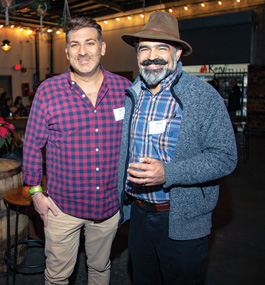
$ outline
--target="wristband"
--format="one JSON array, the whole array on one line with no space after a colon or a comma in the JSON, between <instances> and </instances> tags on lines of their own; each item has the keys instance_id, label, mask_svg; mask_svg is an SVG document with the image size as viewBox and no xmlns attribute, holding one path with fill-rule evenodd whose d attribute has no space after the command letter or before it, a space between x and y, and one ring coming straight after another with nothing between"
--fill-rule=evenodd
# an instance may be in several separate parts
<instances>
[{"instance_id":1,"label":"wristband","mask_svg":"<svg viewBox=\"0 0 265 285\"><path fill-rule=\"evenodd\" d=\"M29 192L31 195L39 192L43 192L42 187L38 185L36 186L35 186L30 189L29 188Z\"/></svg>"},{"instance_id":2,"label":"wristband","mask_svg":"<svg viewBox=\"0 0 265 285\"><path fill-rule=\"evenodd\" d=\"M31 195L31 199L32 198L39 194L40 193L44 193L41 191L39 191L34 193Z\"/></svg>"}]
</instances>

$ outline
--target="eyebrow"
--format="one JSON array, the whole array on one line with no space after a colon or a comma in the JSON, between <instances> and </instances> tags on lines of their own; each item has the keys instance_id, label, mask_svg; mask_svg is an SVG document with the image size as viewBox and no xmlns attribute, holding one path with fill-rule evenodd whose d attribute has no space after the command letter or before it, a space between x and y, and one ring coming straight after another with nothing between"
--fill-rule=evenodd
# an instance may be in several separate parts
<instances>
[{"instance_id":1,"label":"eyebrow","mask_svg":"<svg viewBox=\"0 0 265 285\"><path fill-rule=\"evenodd\" d=\"M164 43L159 43L161 44L156 44L155 47L157 48L161 47L165 47L169 48L170 46L169 45ZM139 49L144 48L150 48L150 46L148 45L141 45L143 46L139 45Z\"/></svg>"},{"instance_id":2,"label":"eyebrow","mask_svg":"<svg viewBox=\"0 0 265 285\"><path fill-rule=\"evenodd\" d=\"M88 39L86 39L85 42L94 41L98 41L96 39L92 38ZM73 40L69 42L69 44L74 43L79 43L79 41L77 40Z\"/></svg>"}]
</instances>

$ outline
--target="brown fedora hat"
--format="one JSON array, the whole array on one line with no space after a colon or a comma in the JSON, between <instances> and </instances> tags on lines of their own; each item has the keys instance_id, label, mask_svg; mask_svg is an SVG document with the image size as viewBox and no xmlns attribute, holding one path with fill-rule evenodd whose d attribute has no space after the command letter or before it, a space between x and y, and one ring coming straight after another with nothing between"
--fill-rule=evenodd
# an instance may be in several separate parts
<instances>
[{"instance_id":1,"label":"brown fedora hat","mask_svg":"<svg viewBox=\"0 0 265 285\"><path fill-rule=\"evenodd\" d=\"M132 34L126 34L122 35L122 39L128 44L134 47L135 39L141 39L162 40L176 42L182 46L183 50L183 55L188 55L192 53L192 49L190 45L184 41L180 39L178 23L177 19L171 14L165 12L161 12L157 11L157 12L152 13L147 23L138 33Z\"/></svg>"}]
</instances>

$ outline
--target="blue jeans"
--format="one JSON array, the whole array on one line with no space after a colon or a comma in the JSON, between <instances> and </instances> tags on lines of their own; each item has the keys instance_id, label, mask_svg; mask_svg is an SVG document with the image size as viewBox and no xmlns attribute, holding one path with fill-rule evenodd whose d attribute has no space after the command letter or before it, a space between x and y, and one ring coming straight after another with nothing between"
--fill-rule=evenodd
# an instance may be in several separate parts
<instances>
[{"instance_id":1,"label":"blue jeans","mask_svg":"<svg viewBox=\"0 0 265 285\"><path fill-rule=\"evenodd\" d=\"M205 276L206 266L208 255L208 236L191 240L173 240L168 237L168 233L169 211L149 212L142 209L133 202L131 215L129 237L129 249L131 257L133 270L133 284L138 285L151 285L198 284L203 284Z\"/></svg>"}]
</instances>

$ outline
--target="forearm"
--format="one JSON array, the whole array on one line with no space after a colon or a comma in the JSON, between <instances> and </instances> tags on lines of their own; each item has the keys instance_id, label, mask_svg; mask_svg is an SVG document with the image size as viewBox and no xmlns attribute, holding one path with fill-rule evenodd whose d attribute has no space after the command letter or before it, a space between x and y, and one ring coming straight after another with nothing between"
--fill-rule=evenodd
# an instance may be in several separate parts
<instances>
[{"instance_id":1,"label":"forearm","mask_svg":"<svg viewBox=\"0 0 265 285\"><path fill-rule=\"evenodd\" d=\"M42 180L43 169L42 148L46 145L48 135L44 112L43 110L47 109L43 105L38 93L34 99L30 114L27 125L23 147L23 179L26 184L31 185L36 185L40 184Z\"/></svg>"},{"instance_id":2,"label":"forearm","mask_svg":"<svg viewBox=\"0 0 265 285\"><path fill-rule=\"evenodd\" d=\"M234 151L232 154L219 152L221 154L213 153L201 153L188 159L185 159L181 161L168 163L164 163L164 168L165 172L166 182L164 186L165 188L169 187L173 185L194 185L216 180L229 174L235 169L237 161L237 157Z\"/></svg>"}]
</instances>

